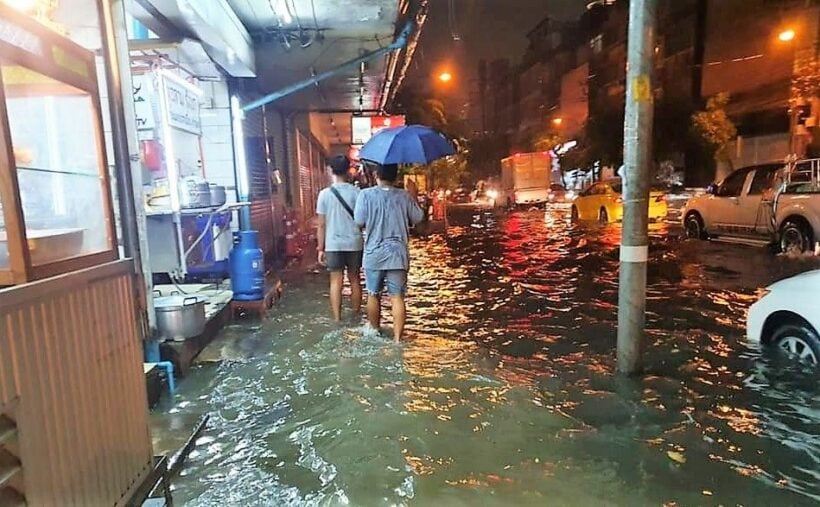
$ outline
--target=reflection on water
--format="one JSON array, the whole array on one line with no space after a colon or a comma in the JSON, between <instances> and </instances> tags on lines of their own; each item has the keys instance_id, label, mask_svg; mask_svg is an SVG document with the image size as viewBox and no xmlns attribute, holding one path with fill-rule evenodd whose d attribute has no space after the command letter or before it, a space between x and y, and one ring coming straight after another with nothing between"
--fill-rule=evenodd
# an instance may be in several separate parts
<instances>
[{"instance_id":1,"label":"reflection on water","mask_svg":"<svg viewBox=\"0 0 820 507\"><path fill-rule=\"evenodd\" d=\"M325 318L324 277L315 274L290 287L283 306L262 327L233 327L204 355L222 357L222 364L203 364L182 383L176 405L155 414L155 441L159 449L173 449L200 414L211 413L211 423L176 483L175 498L186 505L596 505L809 505L820 501L820 401L815 373L790 369L742 343L745 309L754 301L758 287L813 266L811 262L774 258L762 250L674 240L663 225L653 226L646 349L647 375L637 380L613 377L617 292L618 227L572 228L561 212L496 215L471 212L455 219L450 234L415 241L407 342L399 346L362 332L357 321L339 329Z\"/></svg>"}]
</instances>

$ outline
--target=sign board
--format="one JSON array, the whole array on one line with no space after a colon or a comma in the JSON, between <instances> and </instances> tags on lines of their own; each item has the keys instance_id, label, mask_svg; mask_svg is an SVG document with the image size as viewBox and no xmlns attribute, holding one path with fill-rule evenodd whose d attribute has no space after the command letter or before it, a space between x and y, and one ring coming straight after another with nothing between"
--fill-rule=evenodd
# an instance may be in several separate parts
<instances>
[{"instance_id":1,"label":"sign board","mask_svg":"<svg viewBox=\"0 0 820 507\"><path fill-rule=\"evenodd\" d=\"M386 128L397 127L405 125L405 118L402 114L398 116L375 116L371 117L371 136Z\"/></svg>"},{"instance_id":2,"label":"sign board","mask_svg":"<svg viewBox=\"0 0 820 507\"><path fill-rule=\"evenodd\" d=\"M162 74L162 92L165 96L166 112L166 119L171 127L198 135L201 135L200 100L201 92L192 85L181 80L171 78L169 74Z\"/></svg>"},{"instance_id":3,"label":"sign board","mask_svg":"<svg viewBox=\"0 0 820 507\"><path fill-rule=\"evenodd\" d=\"M386 128L401 126L405 125L405 118L402 114L395 116L352 116L352 144L365 144L373 135Z\"/></svg>"},{"instance_id":4,"label":"sign board","mask_svg":"<svg viewBox=\"0 0 820 507\"><path fill-rule=\"evenodd\" d=\"M152 102L154 95L152 75L140 75L132 77L132 92L134 104L136 125L138 131L154 130L155 126L154 112Z\"/></svg>"},{"instance_id":5,"label":"sign board","mask_svg":"<svg viewBox=\"0 0 820 507\"><path fill-rule=\"evenodd\" d=\"M358 116L353 116L351 121L352 133L352 144L357 145L364 144L371 137L370 130L370 117Z\"/></svg>"}]
</instances>

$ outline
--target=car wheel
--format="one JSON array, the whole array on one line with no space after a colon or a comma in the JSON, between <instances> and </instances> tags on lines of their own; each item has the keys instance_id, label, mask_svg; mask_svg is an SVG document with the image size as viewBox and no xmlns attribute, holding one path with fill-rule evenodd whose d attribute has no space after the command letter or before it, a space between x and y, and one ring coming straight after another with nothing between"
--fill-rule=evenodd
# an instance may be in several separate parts
<instances>
[{"instance_id":1,"label":"car wheel","mask_svg":"<svg viewBox=\"0 0 820 507\"><path fill-rule=\"evenodd\" d=\"M575 223L579 221L579 213L578 209L574 204L571 209L571 222Z\"/></svg>"},{"instance_id":2,"label":"car wheel","mask_svg":"<svg viewBox=\"0 0 820 507\"><path fill-rule=\"evenodd\" d=\"M701 216L697 213L689 213L684 222L685 234L688 239L703 240L708 239L708 237Z\"/></svg>"},{"instance_id":3,"label":"car wheel","mask_svg":"<svg viewBox=\"0 0 820 507\"><path fill-rule=\"evenodd\" d=\"M772 336L771 342L779 351L787 356L808 364L815 365L820 364L820 337L815 330L806 324L786 324L776 329Z\"/></svg>"},{"instance_id":4,"label":"car wheel","mask_svg":"<svg viewBox=\"0 0 820 507\"><path fill-rule=\"evenodd\" d=\"M599 223L604 224L609 224L609 219L607 209L602 207L599 212L599 218L598 216Z\"/></svg>"},{"instance_id":5,"label":"car wheel","mask_svg":"<svg viewBox=\"0 0 820 507\"><path fill-rule=\"evenodd\" d=\"M788 220L781 226L780 237L780 248L782 252L787 254L798 253L803 253L812 250L812 240L811 233L807 225L796 220Z\"/></svg>"}]
</instances>

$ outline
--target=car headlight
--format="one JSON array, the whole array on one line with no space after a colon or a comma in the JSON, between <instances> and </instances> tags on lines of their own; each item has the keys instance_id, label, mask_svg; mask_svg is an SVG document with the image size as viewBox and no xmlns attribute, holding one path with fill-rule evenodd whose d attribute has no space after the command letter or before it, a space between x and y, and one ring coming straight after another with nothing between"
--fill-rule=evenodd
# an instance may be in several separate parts
<instances>
[{"instance_id":1,"label":"car headlight","mask_svg":"<svg viewBox=\"0 0 820 507\"><path fill-rule=\"evenodd\" d=\"M486 192L486 196L489 198L494 200L498 198L498 192L494 190L490 190Z\"/></svg>"}]
</instances>

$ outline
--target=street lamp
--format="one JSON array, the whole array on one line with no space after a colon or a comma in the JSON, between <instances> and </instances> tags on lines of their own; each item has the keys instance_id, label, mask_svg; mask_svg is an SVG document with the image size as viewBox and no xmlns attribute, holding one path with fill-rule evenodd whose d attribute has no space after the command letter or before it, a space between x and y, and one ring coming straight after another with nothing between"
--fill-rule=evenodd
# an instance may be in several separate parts
<instances>
[{"instance_id":1,"label":"street lamp","mask_svg":"<svg viewBox=\"0 0 820 507\"><path fill-rule=\"evenodd\" d=\"M552 122L554 126L559 127L561 126L563 122L563 118L559 117L557 117L552 119Z\"/></svg>"},{"instance_id":2,"label":"street lamp","mask_svg":"<svg viewBox=\"0 0 820 507\"><path fill-rule=\"evenodd\" d=\"M782 42L790 42L794 40L796 35L795 31L792 29L785 29L778 34L778 39Z\"/></svg>"},{"instance_id":3,"label":"street lamp","mask_svg":"<svg viewBox=\"0 0 820 507\"><path fill-rule=\"evenodd\" d=\"M446 83L450 82L453 78L452 74L449 72L445 71L440 73L438 77L439 81Z\"/></svg>"}]
</instances>

